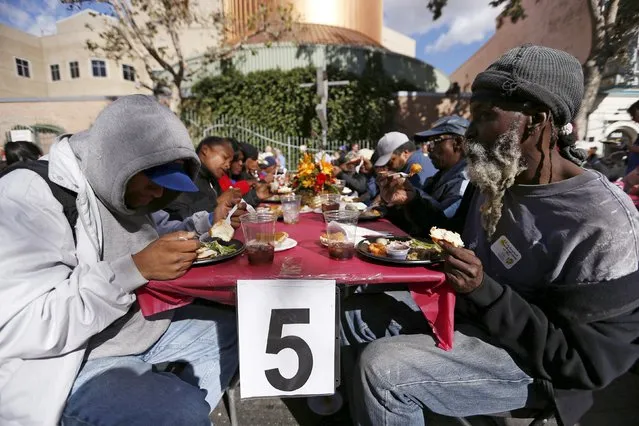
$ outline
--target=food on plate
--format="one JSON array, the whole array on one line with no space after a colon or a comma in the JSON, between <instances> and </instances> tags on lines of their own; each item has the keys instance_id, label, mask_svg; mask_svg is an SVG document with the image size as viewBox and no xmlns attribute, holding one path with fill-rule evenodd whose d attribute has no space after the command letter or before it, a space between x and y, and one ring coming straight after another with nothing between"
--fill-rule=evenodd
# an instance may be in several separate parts
<instances>
[{"instance_id":1,"label":"food on plate","mask_svg":"<svg viewBox=\"0 0 639 426\"><path fill-rule=\"evenodd\" d=\"M276 246L282 243L289 237L288 233L284 232L275 232L274 236L270 234L262 233L257 233L256 237L257 243L267 243L273 240Z\"/></svg>"},{"instance_id":2,"label":"food on plate","mask_svg":"<svg viewBox=\"0 0 639 426\"><path fill-rule=\"evenodd\" d=\"M386 245L378 242L376 242L368 245L368 251L372 254L376 256L381 256L386 257L387 253Z\"/></svg>"},{"instance_id":3,"label":"food on plate","mask_svg":"<svg viewBox=\"0 0 639 426\"><path fill-rule=\"evenodd\" d=\"M327 247L329 240L341 242L346 241L346 236L344 233L340 232L334 232L336 233L331 233L330 237L330 239L328 234L323 232L320 236L320 242Z\"/></svg>"},{"instance_id":4,"label":"food on plate","mask_svg":"<svg viewBox=\"0 0 639 426\"><path fill-rule=\"evenodd\" d=\"M353 202L345 204L345 209L349 210L360 211L365 211L367 207L365 203L359 202Z\"/></svg>"},{"instance_id":5,"label":"food on plate","mask_svg":"<svg viewBox=\"0 0 639 426\"><path fill-rule=\"evenodd\" d=\"M199 260L211 258L228 255L236 252L237 248L233 246L225 246L221 244L217 241L208 242L202 243L202 245L196 252L197 256L197 260Z\"/></svg>"},{"instance_id":6,"label":"food on plate","mask_svg":"<svg viewBox=\"0 0 639 426\"><path fill-rule=\"evenodd\" d=\"M361 216L362 217L366 218L367 217L381 217L381 215L382 215L380 211L376 209L370 209L365 211L364 211Z\"/></svg>"},{"instance_id":7,"label":"food on plate","mask_svg":"<svg viewBox=\"0 0 639 426\"><path fill-rule=\"evenodd\" d=\"M455 247L464 247L464 244L459 234L455 232L446 230L441 228L432 227L430 231L430 237L436 244L440 244L441 242L445 242Z\"/></svg>"},{"instance_id":8,"label":"food on plate","mask_svg":"<svg viewBox=\"0 0 639 426\"><path fill-rule=\"evenodd\" d=\"M352 193L353 192L350 188L346 187L344 187L342 191L342 194L347 195Z\"/></svg>"},{"instance_id":9,"label":"food on plate","mask_svg":"<svg viewBox=\"0 0 639 426\"><path fill-rule=\"evenodd\" d=\"M399 260L416 261L436 261L441 260L443 250L438 245L431 242L426 242L414 239L400 238L402 239L386 238L381 237L374 240L374 242L365 241L362 248L374 256L383 257Z\"/></svg>"},{"instance_id":10,"label":"food on plate","mask_svg":"<svg viewBox=\"0 0 639 426\"><path fill-rule=\"evenodd\" d=\"M421 172L422 171L422 167L420 164L416 163L415 163L413 164L412 164L409 170L409 176L411 176L411 177Z\"/></svg>"},{"instance_id":11,"label":"food on plate","mask_svg":"<svg viewBox=\"0 0 639 426\"><path fill-rule=\"evenodd\" d=\"M280 194L289 194L293 191L292 188L291 188L287 186L282 186L281 188L280 186L278 190L277 188L277 193Z\"/></svg>"},{"instance_id":12,"label":"food on plate","mask_svg":"<svg viewBox=\"0 0 639 426\"><path fill-rule=\"evenodd\" d=\"M410 249L410 245L406 242L398 241L391 241L385 246L387 254L391 258L403 260L407 258L408 253Z\"/></svg>"},{"instance_id":13,"label":"food on plate","mask_svg":"<svg viewBox=\"0 0 639 426\"><path fill-rule=\"evenodd\" d=\"M209 231L209 235L213 238L218 238L226 242L228 242L233 238L235 231L231 225L224 220L220 220L211 227Z\"/></svg>"}]
</instances>

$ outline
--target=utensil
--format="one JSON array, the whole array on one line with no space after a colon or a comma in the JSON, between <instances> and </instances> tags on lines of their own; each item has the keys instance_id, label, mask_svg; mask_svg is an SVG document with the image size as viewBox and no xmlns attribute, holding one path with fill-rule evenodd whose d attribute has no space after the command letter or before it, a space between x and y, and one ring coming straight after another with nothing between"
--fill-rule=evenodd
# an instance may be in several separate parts
<instances>
[{"instance_id":1,"label":"utensil","mask_svg":"<svg viewBox=\"0 0 639 426\"><path fill-rule=\"evenodd\" d=\"M231 218L237 209L240 203L238 202L229 212L225 220L227 224L231 225Z\"/></svg>"}]
</instances>

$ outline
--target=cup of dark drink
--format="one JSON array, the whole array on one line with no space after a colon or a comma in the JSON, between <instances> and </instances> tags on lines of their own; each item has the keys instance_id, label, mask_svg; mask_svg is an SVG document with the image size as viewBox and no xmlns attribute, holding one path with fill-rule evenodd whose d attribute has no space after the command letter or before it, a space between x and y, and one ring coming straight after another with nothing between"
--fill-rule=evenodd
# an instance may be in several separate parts
<instances>
[{"instance_id":1,"label":"cup of dark drink","mask_svg":"<svg viewBox=\"0 0 639 426\"><path fill-rule=\"evenodd\" d=\"M243 231L249 264L254 265L260 265L271 264L274 259L275 233L275 225L277 221L277 216L270 212L257 212L246 214L240 217L241 226Z\"/></svg>"},{"instance_id":2,"label":"cup of dark drink","mask_svg":"<svg viewBox=\"0 0 639 426\"><path fill-rule=\"evenodd\" d=\"M325 193L320 195L321 207L322 212L325 212L333 210L339 210L340 206L340 194L332 193Z\"/></svg>"},{"instance_id":3,"label":"cup of dark drink","mask_svg":"<svg viewBox=\"0 0 639 426\"><path fill-rule=\"evenodd\" d=\"M355 248L357 224L360 212L352 210L332 210L323 212L326 224L326 229L327 243L329 255L332 259L341 260L345 260L350 259L354 256Z\"/></svg>"}]
</instances>

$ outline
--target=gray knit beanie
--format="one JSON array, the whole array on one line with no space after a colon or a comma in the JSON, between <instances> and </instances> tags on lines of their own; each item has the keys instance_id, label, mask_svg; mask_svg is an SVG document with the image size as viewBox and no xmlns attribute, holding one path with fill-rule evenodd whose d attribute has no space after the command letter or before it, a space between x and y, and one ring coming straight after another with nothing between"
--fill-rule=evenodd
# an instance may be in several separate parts
<instances>
[{"instance_id":1,"label":"gray knit beanie","mask_svg":"<svg viewBox=\"0 0 639 426\"><path fill-rule=\"evenodd\" d=\"M472 85L473 99L488 93L504 98L510 98L534 102L547 106L552 113L556 124L561 127L571 122L579 109L584 91L584 85L582 68L580 62L573 56L566 52L536 45L526 44L510 50L476 77Z\"/></svg>"},{"instance_id":2,"label":"gray knit beanie","mask_svg":"<svg viewBox=\"0 0 639 426\"><path fill-rule=\"evenodd\" d=\"M581 64L575 57L566 52L546 47L526 44L510 50L476 77L472 85L472 100L478 100L482 98L498 98L522 102L531 102L544 105L550 109L555 124L559 126L559 146L561 155L576 164L582 164L586 157L585 151L577 149L574 145L571 122L579 110L584 92L584 80Z\"/></svg>"}]
</instances>

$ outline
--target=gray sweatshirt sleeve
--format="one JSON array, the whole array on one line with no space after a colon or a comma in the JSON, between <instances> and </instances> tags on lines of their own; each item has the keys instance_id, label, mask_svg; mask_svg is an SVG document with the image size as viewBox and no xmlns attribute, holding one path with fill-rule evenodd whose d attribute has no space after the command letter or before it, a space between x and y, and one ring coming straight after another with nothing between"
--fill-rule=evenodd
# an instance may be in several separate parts
<instances>
[{"instance_id":1,"label":"gray sweatshirt sleeve","mask_svg":"<svg viewBox=\"0 0 639 426\"><path fill-rule=\"evenodd\" d=\"M195 232L198 236L207 233L212 225L210 215L208 212L204 211L194 213L193 215L181 221L169 219L169 213L163 210L160 210L151 214L154 221L156 229L159 235L180 231Z\"/></svg>"}]
</instances>

